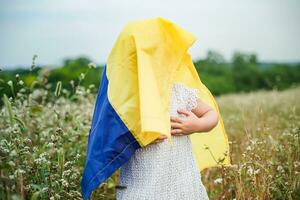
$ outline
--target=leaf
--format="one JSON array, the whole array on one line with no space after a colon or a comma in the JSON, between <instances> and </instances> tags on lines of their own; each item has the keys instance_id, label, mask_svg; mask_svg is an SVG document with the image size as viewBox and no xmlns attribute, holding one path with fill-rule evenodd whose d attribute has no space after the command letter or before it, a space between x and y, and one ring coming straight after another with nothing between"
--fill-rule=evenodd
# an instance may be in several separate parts
<instances>
[{"instance_id":1,"label":"leaf","mask_svg":"<svg viewBox=\"0 0 300 200\"><path fill-rule=\"evenodd\" d=\"M7 96L6 95L5 93L2 99L4 103L5 107L7 110L9 117L11 127L12 126L14 125L14 118L12 109L11 104Z\"/></svg>"},{"instance_id":2,"label":"leaf","mask_svg":"<svg viewBox=\"0 0 300 200\"><path fill-rule=\"evenodd\" d=\"M31 200L38 200L40 195L40 191L37 191L32 195Z\"/></svg>"},{"instance_id":3,"label":"leaf","mask_svg":"<svg viewBox=\"0 0 300 200\"><path fill-rule=\"evenodd\" d=\"M17 117L13 117L21 126L23 131L25 128L25 124L21 119Z\"/></svg>"}]
</instances>

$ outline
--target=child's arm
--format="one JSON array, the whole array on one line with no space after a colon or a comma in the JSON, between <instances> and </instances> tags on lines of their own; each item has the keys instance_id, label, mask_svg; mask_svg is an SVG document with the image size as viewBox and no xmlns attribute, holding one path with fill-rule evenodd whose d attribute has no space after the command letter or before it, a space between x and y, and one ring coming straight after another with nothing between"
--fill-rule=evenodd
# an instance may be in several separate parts
<instances>
[{"instance_id":1,"label":"child's arm","mask_svg":"<svg viewBox=\"0 0 300 200\"><path fill-rule=\"evenodd\" d=\"M216 111L210 106L205 103L199 98L197 100L197 107L191 110L191 111L183 109L179 109L178 112L179 113L186 115L186 117L184 118L175 117L171 116L171 128L172 126L171 134L176 135L182 135L191 134L197 132L207 132L214 128L217 124L219 119L218 120L218 115Z\"/></svg>"}]
</instances>

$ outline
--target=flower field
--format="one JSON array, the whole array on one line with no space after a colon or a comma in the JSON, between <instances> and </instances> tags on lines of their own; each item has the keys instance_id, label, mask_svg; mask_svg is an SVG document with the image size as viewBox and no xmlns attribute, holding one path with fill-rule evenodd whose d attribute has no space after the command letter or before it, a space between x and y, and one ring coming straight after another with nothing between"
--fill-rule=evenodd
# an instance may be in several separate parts
<instances>
[{"instance_id":1,"label":"flower field","mask_svg":"<svg viewBox=\"0 0 300 200\"><path fill-rule=\"evenodd\" d=\"M17 75L15 80L8 82L14 96L10 97L4 95L2 99L3 103L0 112L0 199L32 199L82 199L80 192L81 174L84 166L86 145L93 112L97 88L93 85L86 87L78 85L70 93L59 81L55 86L55 92L49 90L50 86L42 75L29 87L23 85L21 78ZM230 152L233 166L207 169L201 171L202 179L211 199L300 199L300 87L293 87L283 91L258 91L249 93L229 94L216 97L230 141ZM119 170L92 193L92 199L115 199L115 186L118 180ZM84 79L84 74L79 78Z\"/></svg>"}]
</instances>

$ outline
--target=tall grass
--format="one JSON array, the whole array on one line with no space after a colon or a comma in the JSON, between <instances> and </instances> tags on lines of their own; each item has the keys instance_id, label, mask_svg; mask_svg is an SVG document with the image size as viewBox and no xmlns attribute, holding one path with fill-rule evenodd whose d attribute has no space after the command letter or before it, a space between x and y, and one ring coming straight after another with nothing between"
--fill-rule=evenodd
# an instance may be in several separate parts
<instances>
[{"instance_id":1,"label":"tall grass","mask_svg":"<svg viewBox=\"0 0 300 200\"><path fill-rule=\"evenodd\" d=\"M207 186L211 199L300 199L300 127L300 87L296 87L291 89L279 92L275 90L266 92L264 91L253 92L246 94L234 94L222 96L217 99L222 114L224 119L224 124L229 136L233 167L222 169L209 169L203 172L203 182Z\"/></svg>"},{"instance_id":2,"label":"tall grass","mask_svg":"<svg viewBox=\"0 0 300 200\"><path fill-rule=\"evenodd\" d=\"M8 82L14 95L13 97L4 96L2 100L4 104L0 111L0 160L0 199L82 199L80 192L80 185L81 175L84 165L88 132L89 132L96 95L96 88L92 85L86 88L74 84L74 80L70 82L74 90L71 92L64 89L64 85L60 81L55 85L46 82L48 72L45 68L29 88L22 85L22 77L16 76L16 80ZM300 103L299 99L300 87L296 87L282 92L274 91L268 92L262 91L245 94L235 94L218 97L217 99L229 137L233 167L207 169L202 172L202 180L208 191L211 199L300 199L299 173L300 169L299 157L300 153L299 143L300 113ZM92 199L115 199L115 186L118 180L119 170L93 192ZM78 77L80 81L84 81L86 72ZM52 87L56 88L54 93L49 91ZM89 68L95 66L90 63ZM18 89L13 88L18 85Z\"/></svg>"}]
</instances>

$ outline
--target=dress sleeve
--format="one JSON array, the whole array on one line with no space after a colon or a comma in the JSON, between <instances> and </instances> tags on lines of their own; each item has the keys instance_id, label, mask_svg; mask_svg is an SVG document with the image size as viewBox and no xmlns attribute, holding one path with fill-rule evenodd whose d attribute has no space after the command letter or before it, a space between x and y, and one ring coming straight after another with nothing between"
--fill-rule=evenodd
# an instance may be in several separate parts
<instances>
[{"instance_id":1,"label":"dress sleeve","mask_svg":"<svg viewBox=\"0 0 300 200\"><path fill-rule=\"evenodd\" d=\"M199 98L198 93L198 89L194 88L186 88L186 109L190 111L195 108L197 107L197 99Z\"/></svg>"}]
</instances>

